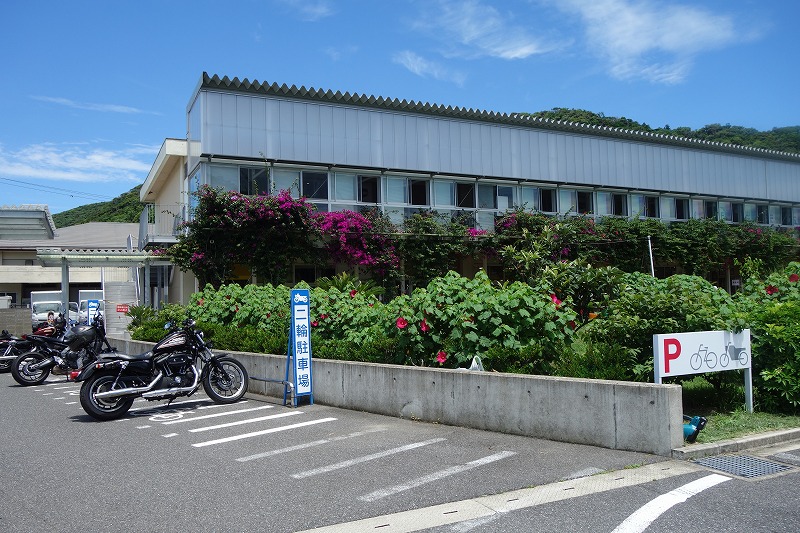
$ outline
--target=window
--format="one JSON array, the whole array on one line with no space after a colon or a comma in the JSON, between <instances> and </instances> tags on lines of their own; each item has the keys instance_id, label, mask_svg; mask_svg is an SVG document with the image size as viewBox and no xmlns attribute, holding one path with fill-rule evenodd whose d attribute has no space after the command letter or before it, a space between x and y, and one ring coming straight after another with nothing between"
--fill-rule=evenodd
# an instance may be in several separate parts
<instances>
[{"instance_id":1,"label":"window","mask_svg":"<svg viewBox=\"0 0 800 533\"><path fill-rule=\"evenodd\" d=\"M208 169L209 173L208 183L213 188L219 188L225 191L238 191L240 186L239 171L238 166L228 165L209 165Z\"/></svg>"},{"instance_id":2,"label":"window","mask_svg":"<svg viewBox=\"0 0 800 533\"><path fill-rule=\"evenodd\" d=\"M496 186L496 208L503 211L516 207L515 196L515 188L510 186Z\"/></svg>"},{"instance_id":3,"label":"window","mask_svg":"<svg viewBox=\"0 0 800 533\"><path fill-rule=\"evenodd\" d=\"M523 186L520 190L520 201L524 209L528 211L536 211L540 209L539 196L540 192L538 188L532 187L527 187Z\"/></svg>"},{"instance_id":4,"label":"window","mask_svg":"<svg viewBox=\"0 0 800 533\"><path fill-rule=\"evenodd\" d=\"M744 203L731 203L731 221L735 223L740 223L745 220L744 209Z\"/></svg>"},{"instance_id":5,"label":"window","mask_svg":"<svg viewBox=\"0 0 800 533\"><path fill-rule=\"evenodd\" d=\"M328 199L328 176L327 172L303 171L302 174L302 181L301 190L304 197L311 199Z\"/></svg>"},{"instance_id":6,"label":"window","mask_svg":"<svg viewBox=\"0 0 800 533\"><path fill-rule=\"evenodd\" d=\"M390 176L386 178L386 203L419 205L424 206L430 205L429 180L416 179L397 176Z\"/></svg>"},{"instance_id":7,"label":"window","mask_svg":"<svg viewBox=\"0 0 800 533\"><path fill-rule=\"evenodd\" d=\"M792 209L789 207L781 207L781 225L786 226L792 226Z\"/></svg>"},{"instance_id":8,"label":"window","mask_svg":"<svg viewBox=\"0 0 800 533\"><path fill-rule=\"evenodd\" d=\"M300 196L300 171L277 170L273 170L273 190L276 194L283 190L287 190L290 192L291 196L296 198Z\"/></svg>"},{"instance_id":9,"label":"window","mask_svg":"<svg viewBox=\"0 0 800 533\"><path fill-rule=\"evenodd\" d=\"M557 211L556 196L556 189L539 189L539 203L538 208L543 212L549 213L553 213Z\"/></svg>"},{"instance_id":10,"label":"window","mask_svg":"<svg viewBox=\"0 0 800 533\"><path fill-rule=\"evenodd\" d=\"M493 185L478 184L477 188L478 200L478 207L482 209L497 209L497 187Z\"/></svg>"},{"instance_id":11,"label":"window","mask_svg":"<svg viewBox=\"0 0 800 533\"><path fill-rule=\"evenodd\" d=\"M800 225L800 208L796 207L792 209L792 225L796 227Z\"/></svg>"},{"instance_id":12,"label":"window","mask_svg":"<svg viewBox=\"0 0 800 533\"><path fill-rule=\"evenodd\" d=\"M703 200L695 199L691 201L691 218L696 219L702 219L706 218L705 211L705 203Z\"/></svg>"},{"instance_id":13,"label":"window","mask_svg":"<svg viewBox=\"0 0 800 533\"><path fill-rule=\"evenodd\" d=\"M644 216L650 218L659 218L660 214L659 209L659 198L656 196L645 196L644 212Z\"/></svg>"},{"instance_id":14,"label":"window","mask_svg":"<svg viewBox=\"0 0 800 533\"><path fill-rule=\"evenodd\" d=\"M704 201L704 208L705 218L714 219L718 219L718 205L716 201Z\"/></svg>"},{"instance_id":15,"label":"window","mask_svg":"<svg viewBox=\"0 0 800 533\"><path fill-rule=\"evenodd\" d=\"M764 204L756 204L756 221L761 224L769 224L769 213L768 206Z\"/></svg>"},{"instance_id":16,"label":"window","mask_svg":"<svg viewBox=\"0 0 800 533\"><path fill-rule=\"evenodd\" d=\"M453 181L439 180L435 180L433 184L434 194L434 205L439 206L450 207L455 206L455 185Z\"/></svg>"},{"instance_id":17,"label":"window","mask_svg":"<svg viewBox=\"0 0 800 533\"><path fill-rule=\"evenodd\" d=\"M724 221L729 222L733 222L732 206L731 202L721 201L717 203L717 209L718 219Z\"/></svg>"},{"instance_id":18,"label":"window","mask_svg":"<svg viewBox=\"0 0 800 533\"><path fill-rule=\"evenodd\" d=\"M456 203L457 207L466 208L475 208L475 187L474 183L456 183Z\"/></svg>"},{"instance_id":19,"label":"window","mask_svg":"<svg viewBox=\"0 0 800 533\"><path fill-rule=\"evenodd\" d=\"M758 217L757 206L754 204L745 204L743 209L744 213L744 220L753 222L757 221Z\"/></svg>"},{"instance_id":20,"label":"window","mask_svg":"<svg viewBox=\"0 0 800 533\"><path fill-rule=\"evenodd\" d=\"M358 200L361 202L366 203L376 204L380 202L380 180L378 176L358 176L359 196Z\"/></svg>"},{"instance_id":21,"label":"window","mask_svg":"<svg viewBox=\"0 0 800 533\"><path fill-rule=\"evenodd\" d=\"M588 191L577 191L577 209L578 213L583 214L591 214L594 212L593 201L593 193Z\"/></svg>"},{"instance_id":22,"label":"window","mask_svg":"<svg viewBox=\"0 0 800 533\"><path fill-rule=\"evenodd\" d=\"M240 175L240 186L239 191L244 194L251 195L267 194L269 191L269 176L267 168L249 167L240 167L239 173Z\"/></svg>"},{"instance_id":23,"label":"window","mask_svg":"<svg viewBox=\"0 0 800 533\"><path fill-rule=\"evenodd\" d=\"M689 199L684 199L676 198L674 201L674 219L679 220L687 220L689 217Z\"/></svg>"},{"instance_id":24,"label":"window","mask_svg":"<svg viewBox=\"0 0 800 533\"><path fill-rule=\"evenodd\" d=\"M412 205L430 205L429 198L429 180L409 179L410 203Z\"/></svg>"},{"instance_id":25,"label":"window","mask_svg":"<svg viewBox=\"0 0 800 533\"><path fill-rule=\"evenodd\" d=\"M597 209L599 215L627 216L628 212L627 195L618 193L602 192L597 192L598 204Z\"/></svg>"}]
</instances>

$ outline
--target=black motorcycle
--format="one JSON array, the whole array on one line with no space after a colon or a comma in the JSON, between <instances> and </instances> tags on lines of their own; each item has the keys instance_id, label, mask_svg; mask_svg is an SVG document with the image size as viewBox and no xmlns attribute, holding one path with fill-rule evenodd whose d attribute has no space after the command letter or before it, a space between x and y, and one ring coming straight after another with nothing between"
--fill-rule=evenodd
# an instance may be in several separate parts
<instances>
[{"instance_id":1,"label":"black motorcycle","mask_svg":"<svg viewBox=\"0 0 800 533\"><path fill-rule=\"evenodd\" d=\"M11 372L14 378L21 386L39 385L46 380L50 373L65 375L78 370L95 361L99 354L113 352L117 349L110 346L107 339L102 315L98 313L93 319L91 324L76 326L68 330L60 337L54 337L38 335L26 335L23 339L30 344L28 351L17 356L11 364Z\"/></svg>"},{"instance_id":2,"label":"black motorcycle","mask_svg":"<svg viewBox=\"0 0 800 533\"><path fill-rule=\"evenodd\" d=\"M25 339L11 335L7 330L3 330L0 334L0 373L9 372L12 364L16 357L21 354L30 350L31 343Z\"/></svg>"},{"instance_id":3,"label":"black motorcycle","mask_svg":"<svg viewBox=\"0 0 800 533\"><path fill-rule=\"evenodd\" d=\"M195 329L196 323L189 318L181 327L168 326L169 332L150 351L137 355L116 354L99 358L95 363L84 368L74 381L84 381L80 393L80 400L85 412L97 420L109 420L121 417L128 411L136 398L140 397L150 400L173 400L178 397L189 396L197 392L201 384L205 392L214 402L222 404L233 403L241 399L248 390L248 375L243 365L237 360L229 356L213 355L211 343L205 343L202 331Z\"/></svg>"}]
</instances>

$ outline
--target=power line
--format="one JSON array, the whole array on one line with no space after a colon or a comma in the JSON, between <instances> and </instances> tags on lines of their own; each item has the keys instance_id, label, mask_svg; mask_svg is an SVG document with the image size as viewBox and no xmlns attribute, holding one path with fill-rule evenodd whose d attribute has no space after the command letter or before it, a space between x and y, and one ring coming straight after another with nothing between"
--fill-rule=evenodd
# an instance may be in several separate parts
<instances>
[{"instance_id":1,"label":"power line","mask_svg":"<svg viewBox=\"0 0 800 533\"><path fill-rule=\"evenodd\" d=\"M87 199L103 201L112 199L115 197L111 196L73 190L51 186L46 186L9 178L0 177L0 180L7 182L12 186L54 194Z\"/></svg>"}]
</instances>

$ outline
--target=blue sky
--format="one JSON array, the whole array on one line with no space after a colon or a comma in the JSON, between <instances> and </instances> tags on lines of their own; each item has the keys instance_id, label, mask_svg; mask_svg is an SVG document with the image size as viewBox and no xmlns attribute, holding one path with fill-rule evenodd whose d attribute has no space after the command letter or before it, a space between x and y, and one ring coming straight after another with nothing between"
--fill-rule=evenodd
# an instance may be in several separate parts
<instances>
[{"instance_id":1,"label":"blue sky","mask_svg":"<svg viewBox=\"0 0 800 533\"><path fill-rule=\"evenodd\" d=\"M48 204L52 213L112 198L143 182L165 137L185 137L185 108L203 72L220 75L502 112L531 112L560 107L585 109L611 116L622 116L657 127L666 125L698 128L711 123L732 124L764 130L800 124L798 66L800 3L796 0L392 0L146 0L128 1L72 0L5 0L0 9L4 25L0 37L0 205Z\"/></svg>"}]
</instances>

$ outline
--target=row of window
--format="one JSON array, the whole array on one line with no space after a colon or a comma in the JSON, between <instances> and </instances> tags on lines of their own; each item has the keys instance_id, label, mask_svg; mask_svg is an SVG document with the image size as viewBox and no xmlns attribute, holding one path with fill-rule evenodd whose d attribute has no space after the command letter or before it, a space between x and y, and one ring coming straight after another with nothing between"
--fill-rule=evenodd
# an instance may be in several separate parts
<instances>
[{"instance_id":1,"label":"row of window","mask_svg":"<svg viewBox=\"0 0 800 533\"><path fill-rule=\"evenodd\" d=\"M211 186L253 195L288 189L294 197L305 197L321 211L360 210L379 206L396 224L419 210L434 209L443 213L467 212L477 227L492 230L496 214L518 207L550 214L571 214L650 218L662 219L667 221L712 218L734 223L749 221L757 223L784 226L800 226L800 207L795 207L705 198L692 198L679 196L583 189L563 186L553 187L518 184L490 183L477 180L462 180L439 177L422 177L350 173L346 172L274 168L270 177L269 168L228 165L208 165L207 181Z\"/></svg>"}]
</instances>

